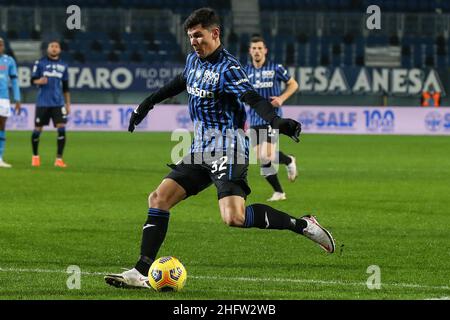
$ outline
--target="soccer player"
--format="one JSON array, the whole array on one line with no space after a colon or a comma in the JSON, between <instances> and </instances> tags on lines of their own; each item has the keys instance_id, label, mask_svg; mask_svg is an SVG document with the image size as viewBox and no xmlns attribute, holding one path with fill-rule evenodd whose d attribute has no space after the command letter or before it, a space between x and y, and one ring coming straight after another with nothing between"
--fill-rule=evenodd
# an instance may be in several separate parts
<instances>
[{"instance_id":1,"label":"soccer player","mask_svg":"<svg viewBox=\"0 0 450 320\"><path fill-rule=\"evenodd\" d=\"M249 53L252 61L245 68L249 81L260 95L271 102L278 116L282 117L282 111L281 107L286 100L298 90L298 85L295 79L289 75L288 71L281 65L267 60L266 56L268 51L264 39L259 36L253 36L250 41ZM297 175L296 160L292 155L287 155L280 151L276 155L278 135L272 129L269 123L258 114L255 109L250 108L250 127L258 133L252 136L252 144L257 157L261 165L261 173L272 187L274 191L273 195L266 201L274 201L285 200L286 196L278 179L277 171L273 165L274 161L286 165L288 179L292 182L296 179ZM281 82L286 82L286 89L281 93Z\"/></svg>"},{"instance_id":2,"label":"soccer player","mask_svg":"<svg viewBox=\"0 0 450 320\"><path fill-rule=\"evenodd\" d=\"M8 118L11 114L9 91L9 84L10 80L13 91L13 99L15 103L15 112L19 115L21 106L20 103L20 92L17 79L17 67L13 58L5 54L4 55L5 47L4 39L0 38L0 168L10 168L13 166L3 161L3 156L6 138L5 133L6 123Z\"/></svg>"},{"instance_id":3,"label":"soccer player","mask_svg":"<svg viewBox=\"0 0 450 320\"><path fill-rule=\"evenodd\" d=\"M65 168L66 164L63 160L63 153L66 141L66 129L67 117L70 112L70 95L68 83L68 65L60 59L61 49L59 41L52 41L48 43L46 56L35 62L32 74L32 80L33 84L38 85L39 89L35 112L35 127L31 137L33 154L32 159L32 167L40 167L40 157L38 153L39 139L44 126L49 125L51 118L57 130L57 152L56 159L54 163L55 166Z\"/></svg>"},{"instance_id":4,"label":"soccer player","mask_svg":"<svg viewBox=\"0 0 450 320\"><path fill-rule=\"evenodd\" d=\"M149 288L148 279L148 272L166 236L171 209L181 201L197 194L213 184L217 190L220 212L224 222L231 227L289 230L309 238L331 254L335 249L334 240L329 232L320 226L313 216L294 217L264 204L253 204L246 206L245 201L250 189L246 180L248 161L242 162L239 156L244 154L244 159L248 160L248 141L243 130L245 122L245 109L239 100L244 101L253 108L276 129L297 141L301 130L299 123L293 120L280 118L270 103L256 92L251 85L240 63L221 45L219 19L214 10L207 8L202 8L195 11L185 20L184 27L194 51L187 56L184 72L180 74L162 88L145 99L131 115L128 131L132 132L154 106L166 99L187 90L189 97L189 111L194 124L194 137L189 154L180 162L172 166L172 171L164 178L159 186L150 194L148 216L143 228L140 257L135 267L120 274L109 274L105 276L105 281L112 286L128 288ZM211 161L210 157L214 152L227 155ZM210 129L219 135L207 134ZM235 132L230 136L229 131Z\"/></svg>"}]
</instances>

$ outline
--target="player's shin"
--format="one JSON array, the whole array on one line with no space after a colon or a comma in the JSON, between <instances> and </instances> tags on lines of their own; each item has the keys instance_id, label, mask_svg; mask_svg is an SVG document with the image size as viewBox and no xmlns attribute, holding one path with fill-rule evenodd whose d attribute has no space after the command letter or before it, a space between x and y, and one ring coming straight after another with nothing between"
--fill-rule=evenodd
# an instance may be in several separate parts
<instances>
[{"instance_id":1,"label":"player's shin","mask_svg":"<svg viewBox=\"0 0 450 320\"><path fill-rule=\"evenodd\" d=\"M66 141L66 131L65 127L61 127L57 129L58 136L57 137L57 158L62 158L63 153Z\"/></svg>"},{"instance_id":2,"label":"player's shin","mask_svg":"<svg viewBox=\"0 0 450 320\"><path fill-rule=\"evenodd\" d=\"M261 175L263 175L268 183L270 184L275 192L283 193L283 190L279 181L276 169L274 167L271 162L267 162L269 163L263 164L261 166Z\"/></svg>"},{"instance_id":3,"label":"player's shin","mask_svg":"<svg viewBox=\"0 0 450 320\"><path fill-rule=\"evenodd\" d=\"M167 211L155 208L150 208L148 211L148 217L146 222L143 227L140 258L135 267L142 275L147 275L150 267L154 260L165 238L168 227L170 213Z\"/></svg>"},{"instance_id":4,"label":"player's shin","mask_svg":"<svg viewBox=\"0 0 450 320\"><path fill-rule=\"evenodd\" d=\"M279 155L278 160L280 164L288 165L292 162L292 158L283 153L284 152L279 151L278 155L278 157Z\"/></svg>"},{"instance_id":5,"label":"player's shin","mask_svg":"<svg viewBox=\"0 0 450 320\"><path fill-rule=\"evenodd\" d=\"M41 132L37 130L34 130L32 133L31 141L32 143L32 147L33 155L36 156L38 155L38 149L40 137Z\"/></svg>"},{"instance_id":6,"label":"player's shin","mask_svg":"<svg viewBox=\"0 0 450 320\"><path fill-rule=\"evenodd\" d=\"M303 230L306 226L306 222L302 219L297 219L284 212L275 209L267 205L263 204L253 204L246 207L244 227L249 228L254 227L262 229L272 229L285 230L285 229L293 231L297 233L302 234Z\"/></svg>"},{"instance_id":7,"label":"player's shin","mask_svg":"<svg viewBox=\"0 0 450 320\"><path fill-rule=\"evenodd\" d=\"M0 130L0 160L4 159L3 158L4 146L5 148L6 135L4 130Z\"/></svg>"}]
</instances>

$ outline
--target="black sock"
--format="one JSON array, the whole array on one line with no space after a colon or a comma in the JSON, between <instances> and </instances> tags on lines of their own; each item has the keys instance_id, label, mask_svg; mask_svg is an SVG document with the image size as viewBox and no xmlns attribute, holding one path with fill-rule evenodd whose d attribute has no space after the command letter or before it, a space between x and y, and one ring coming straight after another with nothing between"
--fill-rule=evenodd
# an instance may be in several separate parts
<instances>
[{"instance_id":1,"label":"black sock","mask_svg":"<svg viewBox=\"0 0 450 320\"><path fill-rule=\"evenodd\" d=\"M148 217L146 223L144 224L142 237L140 258L135 267L140 273L146 276L148 275L149 268L155 259L158 252L165 238L168 227L169 216L169 212L164 210L153 208L148 209Z\"/></svg>"},{"instance_id":2,"label":"black sock","mask_svg":"<svg viewBox=\"0 0 450 320\"><path fill-rule=\"evenodd\" d=\"M38 148L40 136L41 132L36 130L35 129L32 133L31 139L32 145L33 155L36 156L38 155Z\"/></svg>"},{"instance_id":3,"label":"black sock","mask_svg":"<svg viewBox=\"0 0 450 320\"><path fill-rule=\"evenodd\" d=\"M279 181L278 176L277 174L273 174L275 175L270 175L265 177L274 190L274 191L278 192L283 193L283 190Z\"/></svg>"},{"instance_id":4,"label":"black sock","mask_svg":"<svg viewBox=\"0 0 450 320\"><path fill-rule=\"evenodd\" d=\"M267 205L263 204L253 204L246 207L244 227L248 228L253 227L264 229L275 229L282 230L287 229L295 232L301 234L303 233L303 229L307 226L307 222L301 218L297 219L284 212L275 209Z\"/></svg>"},{"instance_id":5,"label":"black sock","mask_svg":"<svg viewBox=\"0 0 450 320\"><path fill-rule=\"evenodd\" d=\"M279 150L279 155L278 160L280 164L289 165L292 161L292 159L288 156L282 152L280 151Z\"/></svg>"},{"instance_id":6,"label":"black sock","mask_svg":"<svg viewBox=\"0 0 450 320\"><path fill-rule=\"evenodd\" d=\"M57 156L58 158L62 158L64 148L66 140L66 132L65 127L63 127L57 129L58 136L57 139Z\"/></svg>"},{"instance_id":7,"label":"black sock","mask_svg":"<svg viewBox=\"0 0 450 320\"><path fill-rule=\"evenodd\" d=\"M274 190L274 191L283 193L283 191L278 178L276 169L273 166L271 162L267 162L269 163L263 164L260 166L261 170L261 175L263 175Z\"/></svg>"}]
</instances>

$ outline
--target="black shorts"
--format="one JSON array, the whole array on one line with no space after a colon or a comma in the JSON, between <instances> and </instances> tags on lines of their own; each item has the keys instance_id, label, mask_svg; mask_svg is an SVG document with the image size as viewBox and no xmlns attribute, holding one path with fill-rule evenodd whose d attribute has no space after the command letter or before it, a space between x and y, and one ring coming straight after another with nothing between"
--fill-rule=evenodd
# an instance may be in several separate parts
<instances>
[{"instance_id":1,"label":"black shorts","mask_svg":"<svg viewBox=\"0 0 450 320\"><path fill-rule=\"evenodd\" d=\"M36 107L35 118L35 126L40 127L49 125L51 118L55 128L57 124L63 124L67 123L67 113L65 107Z\"/></svg>"},{"instance_id":2,"label":"black shorts","mask_svg":"<svg viewBox=\"0 0 450 320\"><path fill-rule=\"evenodd\" d=\"M251 143L252 147L259 145L265 142L273 144L277 143L279 139L279 134L273 130L271 126L269 125L261 125L257 126L252 126L251 129L255 131L251 134Z\"/></svg>"},{"instance_id":3,"label":"black shorts","mask_svg":"<svg viewBox=\"0 0 450 320\"><path fill-rule=\"evenodd\" d=\"M248 160L241 164L235 161L229 161L227 157L222 157L209 163L202 161L194 161L202 158L200 153L186 156L180 163L169 165L173 169L166 177L175 181L185 189L187 195L186 198L190 196L195 195L202 191L214 183L217 190L218 199L230 196L240 196L245 199L251 192L247 182Z\"/></svg>"}]
</instances>

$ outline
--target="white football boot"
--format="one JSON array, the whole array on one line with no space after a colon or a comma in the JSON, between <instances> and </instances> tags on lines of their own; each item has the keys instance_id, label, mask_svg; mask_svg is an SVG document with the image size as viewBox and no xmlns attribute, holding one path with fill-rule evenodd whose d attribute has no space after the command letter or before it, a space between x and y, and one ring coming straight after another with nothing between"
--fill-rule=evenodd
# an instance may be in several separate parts
<instances>
[{"instance_id":1,"label":"white football boot","mask_svg":"<svg viewBox=\"0 0 450 320\"><path fill-rule=\"evenodd\" d=\"M288 178L289 181L294 182L296 178L298 175L296 163L296 158L290 155L288 156L292 159L291 163L286 166L286 167Z\"/></svg>"},{"instance_id":2,"label":"white football boot","mask_svg":"<svg viewBox=\"0 0 450 320\"><path fill-rule=\"evenodd\" d=\"M132 288L136 289L147 288L147 289L151 288L148 282L148 277L141 274L137 269L133 268L133 269L125 271L120 274L109 274L104 277L106 283L112 286L120 288Z\"/></svg>"},{"instance_id":3,"label":"white football boot","mask_svg":"<svg viewBox=\"0 0 450 320\"><path fill-rule=\"evenodd\" d=\"M303 231L303 235L313 241L317 243L321 248L329 253L333 253L335 250L335 242L330 232L328 231L320 225L314 216L306 215L301 218L307 222L307 227Z\"/></svg>"},{"instance_id":4,"label":"white football boot","mask_svg":"<svg viewBox=\"0 0 450 320\"><path fill-rule=\"evenodd\" d=\"M270 196L272 197L266 200L270 202L277 201L286 200L286 196L285 193L278 192L274 192L272 196Z\"/></svg>"},{"instance_id":5,"label":"white football boot","mask_svg":"<svg viewBox=\"0 0 450 320\"><path fill-rule=\"evenodd\" d=\"M13 166L5 162L1 159L0 160L0 168L10 168Z\"/></svg>"}]
</instances>

